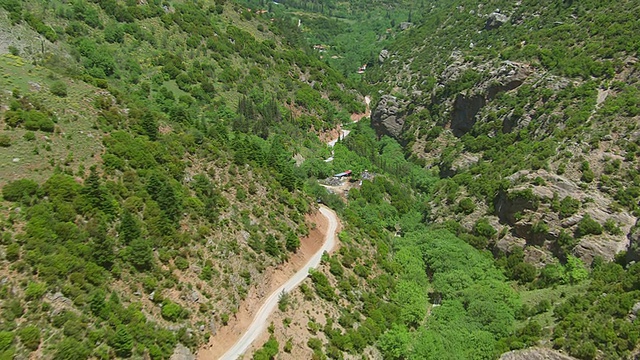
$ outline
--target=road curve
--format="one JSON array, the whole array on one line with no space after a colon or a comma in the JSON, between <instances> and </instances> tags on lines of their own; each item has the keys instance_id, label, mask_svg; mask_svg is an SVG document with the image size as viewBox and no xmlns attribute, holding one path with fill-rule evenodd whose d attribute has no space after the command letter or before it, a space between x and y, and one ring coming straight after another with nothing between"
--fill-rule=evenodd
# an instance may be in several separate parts
<instances>
[{"instance_id":1,"label":"road curve","mask_svg":"<svg viewBox=\"0 0 640 360\"><path fill-rule=\"evenodd\" d=\"M315 268L320 264L321 258L325 251L329 251L336 245L336 232L338 224L337 216L334 211L321 204L320 211L328 220L329 224L323 245L303 267L299 270L284 284L274 291L256 313L250 326L242 336L220 359L223 360L235 360L245 352L249 347L264 331L266 327L266 323L269 316L277 306L280 294L284 291L289 292L299 285L307 276L310 269Z\"/></svg>"}]
</instances>

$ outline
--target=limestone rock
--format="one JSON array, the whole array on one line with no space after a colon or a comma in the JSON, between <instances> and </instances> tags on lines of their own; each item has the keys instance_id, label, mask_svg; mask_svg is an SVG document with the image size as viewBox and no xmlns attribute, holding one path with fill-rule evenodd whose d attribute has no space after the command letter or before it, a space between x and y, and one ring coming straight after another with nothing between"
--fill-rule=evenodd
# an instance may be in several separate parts
<instances>
[{"instance_id":1,"label":"limestone rock","mask_svg":"<svg viewBox=\"0 0 640 360\"><path fill-rule=\"evenodd\" d=\"M543 348L529 348L529 349L513 351L503 354L500 358L500 360L576 360L575 358L571 357L560 352L555 350Z\"/></svg>"},{"instance_id":2,"label":"limestone rock","mask_svg":"<svg viewBox=\"0 0 640 360\"><path fill-rule=\"evenodd\" d=\"M410 28L413 24L410 22L402 22L401 21L400 26L401 31L404 31Z\"/></svg>"},{"instance_id":3,"label":"limestone rock","mask_svg":"<svg viewBox=\"0 0 640 360\"><path fill-rule=\"evenodd\" d=\"M170 360L195 360L196 358L191 352L191 350L180 343L178 343L175 348L174 352L170 358Z\"/></svg>"},{"instance_id":4,"label":"limestone rock","mask_svg":"<svg viewBox=\"0 0 640 360\"><path fill-rule=\"evenodd\" d=\"M633 261L637 262L640 261L640 219L638 219L635 224L630 230L627 237L629 241L629 245L627 251L627 261Z\"/></svg>"},{"instance_id":5,"label":"limestone rock","mask_svg":"<svg viewBox=\"0 0 640 360\"><path fill-rule=\"evenodd\" d=\"M495 98L499 93L513 90L522 85L532 72L528 65L505 60L499 67L488 71L488 76L466 93L459 93L454 100L453 107L451 114L451 128L455 136L460 137L468 132L475 124L477 120L477 115L480 111L487 103ZM440 79L447 82L453 81L459 77L463 73L469 69L469 65L458 60L450 66L441 74ZM518 118L506 119L503 125L503 131L508 132L521 127ZM472 69L476 71L485 71L482 67Z\"/></svg>"},{"instance_id":6,"label":"limestone rock","mask_svg":"<svg viewBox=\"0 0 640 360\"><path fill-rule=\"evenodd\" d=\"M402 132L405 120L406 110L406 104L394 96L390 95L383 95L379 102L373 111L371 118L373 127L379 135L387 135L399 139Z\"/></svg>"},{"instance_id":7,"label":"limestone rock","mask_svg":"<svg viewBox=\"0 0 640 360\"><path fill-rule=\"evenodd\" d=\"M503 25L508 21L508 17L505 15L501 13L496 12L492 12L488 17L487 21L485 25L485 29L490 30L495 29Z\"/></svg>"},{"instance_id":8,"label":"limestone rock","mask_svg":"<svg viewBox=\"0 0 640 360\"><path fill-rule=\"evenodd\" d=\"M384 49L380 52L378 59L380 63L384 63L390 56L390 54L388 50Z\"/></svg>"},{"instance_id":9,"label":"limestone rock","mask_svg":"<svg viewBox=\"0 0 640 360\"><path fill-rule=\"evenodd\" d=\"M497 249L498 249L504 253L508 254L513 253L514 249L519 248L524 249L526 245L526 240L522 238L516 237L510 234L507 234L502 238L497 241L495 245Z\"/></svg>"}]
</instances>

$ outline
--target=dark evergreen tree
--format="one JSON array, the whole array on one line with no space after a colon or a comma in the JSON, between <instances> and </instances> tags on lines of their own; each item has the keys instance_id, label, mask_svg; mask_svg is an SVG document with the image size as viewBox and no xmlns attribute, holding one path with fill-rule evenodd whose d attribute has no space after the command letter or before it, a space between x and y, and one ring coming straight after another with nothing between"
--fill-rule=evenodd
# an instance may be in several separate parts
<instances>
[{"instance_id":1,"label":"dark evergreen tree","mask_svg":"<svg viewBox=\"0 0 640 360\"><path fill-rule=\"evenodd\" d=\"M137 270L142 271L148 270L152 267L154 259L152 250L150 242L147 240L141 239L137 239L133 240L129 246L129 261Z\"/></svg>"},{"instance_id":2,"label":"dark evergreen tree","mask_svg":"<svg viewBox=\"0 0 640 360\"><path fill-rule=\"evenodd\" d=\"M285 245L286 249L291 252L297 252L300 246L300 241L298 237L294 232L290 231L289 231L286 236L286 240Z\"/></svg>"},{"instance_id":3,"label":"dark evergreen tree","mask_svg":"<svg viewBox=\"0 0 640 360\"><path fill-rule=\"evenodd\" d=\"M115 259L115 254L114 249L115 241L110 237L105 236L100 238L94 238L92 242L91 251L92 249L91 256L95 263L99 265L108 270L110 270L114 263Z\"/></svg>"},{"instance_id":4,"label":"dark evergreen tree","mask_svg":"<svg viewBox=\"0 0 640 360\"><path fill-rule=\"evenodd\" d=\"M117 356L127 358L131 356L133 348L133 339L127 330L123 325L119 325L117 329L113 342L113 347Z\"/></svg>"},{"instance_id":5,"label":"dark evergreen tree","mask_svg":"<svg viewBox=\"0 0 640 360\"><path fill-rule=\"evenodd\" d=\"M280 253L280 249L277 243L276 239L273 235L269 234L266 239L265 247L265 251L271 256L275 257L279 255Z\"/></svg>"},{"instance_id":6,"label":"dark evergreen tree","mask_svg":"<svg viewBox=\"0 0 640 360\"><path fill-rule=\"evenodd\" d=\"M158 137L158 125L155 115L150 111L146 111L142 116L140 123L142 129L144 134L148 136L150 140L155 141Z\"/></svg>"},{"instance_id":7,"label":"dark evergreen tree","mask_svg":"<svg viewBox=\"0 0 640 360\"><path fill-rule=\"evenodd\" d=\"M141 231L137 221L130 211L125 209L123 212L119 229L120 238L122 243L126 245L130 244L132 240L139 238L141 234Z\"/></svg>"}]
</instances>

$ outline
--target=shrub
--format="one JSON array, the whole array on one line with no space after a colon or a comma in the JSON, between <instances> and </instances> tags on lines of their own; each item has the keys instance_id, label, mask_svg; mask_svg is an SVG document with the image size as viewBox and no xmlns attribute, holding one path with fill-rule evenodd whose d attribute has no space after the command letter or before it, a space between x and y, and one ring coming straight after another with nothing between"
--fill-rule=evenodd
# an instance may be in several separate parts
<instances>
[{"instance_id":1,"label":"shrub","mask_svg":"<svg viewBox=\"0 0 640 360\"><path fill-rule=\"evenodd\" d=\"M54 81L50 87L50 92L55 95L61 97L65 97L68 95L66 82L65 83L61 81Z\"/></svg>"},{"instance_id":2,"label":"shrub","mask_svg":"<svg viewBox=\"0 0 640 360\"><path fill-rule=\"evenodd\" d=\"M0 331L0 351L4 351L10 348L13 343L14 339L14 335L12 332L4 331Z\"/></svg>"},{"instance_id":3,"label":"shrub","mask_svg":"<svg viewBox=\"0 0 640 360\"><path fill-rule=\"evenodd\" d=\"M15 243L12 244L8 245L6 249L5 254L6 259L10 262L14 262L20 259L20 248L19 244Z\"/></svg>"},{"instance_id":4,"label":"shrub","mask_svg":"<svg viewBox=\"0 0 640 360\"><path fill-rule=\"evenodd\" d=\"M11 145L11 139L8 135L4 134L0 134L0 147L10 147Z\"/></svg>"},{"instance_id":5,"label":"shrub","mask_svg":"<svg viewBox=\"0 0 640 360\"><path fill-rule=\"evenodd\" d=\"M166 320L174 322L182 318L186 317L186 311L179 305L173 302L166 300L163 305L161 312L162 317Z\"/></svg>"},{"instance_id":6,"label":"shrub","mask_svg":"<svg viewBox=\"0 0 640 360\"><path fill-rule=\"evenodd\" d=\"M581 237L587 235L600 235L603 231L603 227L596 221L591 218L589 214L585 214L578 224L576 231L576 237Z\"/></svg>"},{"instance_id":7,"label":"shrub","mask_svg":"<svg viewBox=\"0 0 640 360\"><path fill-rule=\"evenodd\" d=\"M595 176L592 170L588 169L584 171L583 172L580 180L586 183L591 183L594 179Z\"/></svg>"},{"instance_id":8,"label":"shrub","mask_svg":"<svg viewBox=\"0 0 640 360\"><path fill-rule=\"evenodd\" d=\"M176 267L180 270L184 271L185 270L189 267L189 262L184 258L180 256L178 256L175 260L174 262Z\"/></svg>"},{"instance_id":9,"label":"shrub","mask_svg":"<svg viewBox=\"0 0 640 360\"><path fill-rule=\"evenodd\" d=\"M26 288L25 293L25 298L28 300L35 300L39 299L43 296L46 291L46 285L42 283L33 282L29 282Z\"/></svg>"},{"instance_id":10,"label":"shrub","mask_svg":"<svg viewBox=\"0 0 640 360\"><path fill-rule=\"evenodd\" d=\"M35 135L32 131L28 131L23 135L23 139L27 141L34 141L36 139Z\"/></svg>"},{"instance_id":11,"label":"shrub","mask_svg":"<svg viewBox=\"0 0 640 360\"><path fill-rule=\"evenodd\" d=\"M221 313L220 319L223 325L226 326L228 323L230 318L228 313L223 313L222 315Z\"/></svg>"},{"instance_id":12,"label":"shrub","mask_svg":"<svg viewBox=\"0 0 640 360\"><path fill-rule=\"evenodd\" d=\"M31 351L33 351L37 349L40 343L41 338L40 334L40 330L35 326L31 325L23 328L18 331L18 335L22 343L25 347Z\"/></svg>"},{"instance_id":13,"label":"shrub","mask_svg":"<svg viewBox=\"0 0 640 360\"><path fill-rule=\"evenodd\" d=\"M616 222L612 219L607 219L607 220L604 224L604 230L606 230L609 234L614 235L621 235L622 233L621 229L619 227Z\"/></svg>"},{"instance_id":14,"label":"shrub","mask_svg":"<svg viewBox=\"0 0 640 360\"><path fill-rule=\"evenodd\" d=\"M472 199L468 197L465 197L458 202L458 205L456 209L456 213L463 213L466 215L472 214L476 207Z\"/></svg>"},{"instance_id":15,"label":"shrub","mask_svg":"<svg viewBox=\"0 0 640 360\"><path fill-rule=\"evenodd\" d=\"M497 230L491 226L486 218L480 218L475 224L473 228L473 231L476 235L485 237L486 238L491 238L495 235L497 234Z\"/></svg>"},{"instance_id":16,"label":"shrub","mask_svg":"<svg viewBox=\"0 0 640 360\"><path fill-rule=\"evenodd\" d=\"M2 189L2 193L5 200L16 202L21 200L25 197L29 197L35 195L38 189L38 184L32 180L26 179L22 179L7 183Z\"/></svg>"},{"instance_id":17,"label":"shrub","mask_svg":"<svg viewBox=\"0 0 640 360\"><path fill-rule=\"evenodd\" d=\"M580 201L569 196L564 197L559 203L552 204L552 209L557 212L560 218L565 218L575 214L580 207Z\"/></svg>"}]
</instances>

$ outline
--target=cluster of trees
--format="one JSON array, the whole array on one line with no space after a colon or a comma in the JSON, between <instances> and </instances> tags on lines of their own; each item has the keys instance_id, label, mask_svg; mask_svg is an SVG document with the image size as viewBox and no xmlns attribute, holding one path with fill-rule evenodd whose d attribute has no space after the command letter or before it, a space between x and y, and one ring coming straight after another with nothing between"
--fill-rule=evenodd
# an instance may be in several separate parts
<instances>
[{"instance_id":1,"label":"cluster of trees","mask_svg":"<svg viewBox=\"0 0 640 360\"><path fill-rule=\"evenodd\" d=\"M640 285L638 281L638 272L640 268L636 263L625 268L617 263L605 263L601 261L595 261L590 277L591 282L585 294L574 295L561 304L555 307L553 313L557 323L553 333L553 343L555 348L563 349L573 356L583 359L593 359L603 355L612 358L623 358L628 356L635 348L640 338L640 328L636 321L628 321L629 316L635 317L636 313L634 306L640 293Z\"/></svg>"},{"instance_id":2,"label":"cluster of trees","mask_svg":"<svg viewBox=\"0 0 640 360\"><path fill-rule=\"evenodd\" d=\"M6 124L13 128L20 126L33 131L38 130L46 132L53 132L55 128L55 122L57 121L57 117L49 111L38 101L28 96L21 96L18 92L14 92L14 99L10 102L9 110L4 113L4 120Z\"/></svg>"}]
</instances>

